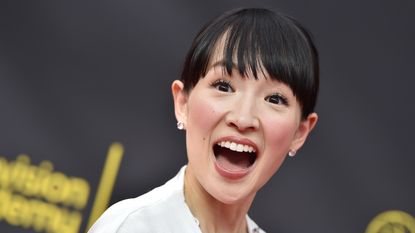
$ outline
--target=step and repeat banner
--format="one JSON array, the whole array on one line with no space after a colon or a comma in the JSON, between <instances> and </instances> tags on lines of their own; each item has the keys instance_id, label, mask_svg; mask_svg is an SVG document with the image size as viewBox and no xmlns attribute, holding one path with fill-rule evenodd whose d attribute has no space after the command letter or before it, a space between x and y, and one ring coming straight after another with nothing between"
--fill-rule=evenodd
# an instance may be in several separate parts
<instances>
[{"instance_id":1,"label":"step and repeat banner","mask_svg":"<svg viewBox=\"0 0 415 233\"><path fill-rule=\"evenodd\" d=\"M195 34L204 23L226 10L238 7L265 7L284 12L298 19L313 33L320 54L321 70L321 88L317 109L320 121L303 148L294 158L288 158L278 172L258 194L249 214L266 232L334 232L339 233L362 232L368 233L415 232L415 169L413 88L415 84L413 71L415 48L415 4L411 1L307 1L303 0L287 1L120 1L26 1L1 1L0 9L0 233L84 233L108 206L123 199L136 197L162 184L174 176L186 162L184 133L177 130L170 89L171 82L179 77L185 54Z\"/></svg>"}]
</instances>

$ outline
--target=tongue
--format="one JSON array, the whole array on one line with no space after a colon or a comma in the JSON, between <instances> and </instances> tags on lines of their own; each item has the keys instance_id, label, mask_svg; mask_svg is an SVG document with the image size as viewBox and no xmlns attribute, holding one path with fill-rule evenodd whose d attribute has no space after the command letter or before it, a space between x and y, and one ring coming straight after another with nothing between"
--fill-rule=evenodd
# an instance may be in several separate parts
<instances>
[{"instance_id":1,"label":"tongue","mask_svg":"<svg viewBox=\"0 0 415 233\"><path fill-rule=\"evenodd\" d=\"M223 149L219 151L216 158L220 166L225 169L231 171L239 171L247 169L251 164L249 158L249 154L244 152L238 152L232 151L228 149L223 148Z\"/></svg>"}]
</instances>

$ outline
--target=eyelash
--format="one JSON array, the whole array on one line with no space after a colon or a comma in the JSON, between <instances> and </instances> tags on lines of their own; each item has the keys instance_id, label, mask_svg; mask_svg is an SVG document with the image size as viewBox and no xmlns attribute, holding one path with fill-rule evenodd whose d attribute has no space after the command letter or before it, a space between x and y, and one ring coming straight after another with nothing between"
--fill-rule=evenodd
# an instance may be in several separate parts
<instances>
[{"instance_id":1,"label":"eyelash","mask_svg":"<svg viewBox=\"0 0 415 233\"><path fill-rule=\"evenodd\" d=\"M288 103L288 102L287 98L282 95L278 93L274 93L276 94L273 94L269 96L265 97L265 100L273 104L282 104L286 106L290 105ZM271 101L271 97L272 98L278 97L277 98L278 103L274 102Z\"/></svg>"},{"instance_id":2,"label":"eyelash","mask_svg":"<svg viewBox=\"0 0 415 233\"><path fill-rule=\"evenodd\" d=\"M226 80L221 79L213 81L210 85L211 86L218 90L222 92L234 92L234 90L230 84L230 83L231 82ZM222 87L229 88L230 90L231 91L227 90L219 89Z\"/></svg>"},{"instance_id":3,"label":"eyelash","mask_svg":"<svg viewBox=\"0 0 415 233\"><path fill-rule=\"evenodd\" d=\"M210 85L219 91L224 92L234 92L234 90L228 80L218 79L220 80L216 80L210 83ZM289 106L288 101L286 97L278 93L274 93L276 94L273 94L264 98L264 100L269 102L273 104L282 104L286 106ZM271 98L275 98L276 97L277 98L276 102L271 101ZM224 90L219 88L222 87L229 88L228 90Z\"/></svg>"}]
</instances>

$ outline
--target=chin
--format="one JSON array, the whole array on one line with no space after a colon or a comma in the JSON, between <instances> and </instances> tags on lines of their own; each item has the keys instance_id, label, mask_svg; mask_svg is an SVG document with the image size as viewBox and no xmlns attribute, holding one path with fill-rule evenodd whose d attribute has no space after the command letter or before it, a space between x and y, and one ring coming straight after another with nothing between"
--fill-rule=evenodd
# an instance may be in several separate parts
<instances>
[{"instance_id":1,"label":"chin","mask_svg":"<svg viewBox=\"0 0 415 233\"><path fill-rule=\"evenodd\" d=\"M214 192L209 192L212 197L223 204L230 205L240 204L245 202L251 199L252 198L248 198L253 195L249 195L251 194L246 191L242 190L232 190L231 186L226 188L222 188L224 189L217 188L217 190L211 190Z\"/></svg>"}]
</instances>

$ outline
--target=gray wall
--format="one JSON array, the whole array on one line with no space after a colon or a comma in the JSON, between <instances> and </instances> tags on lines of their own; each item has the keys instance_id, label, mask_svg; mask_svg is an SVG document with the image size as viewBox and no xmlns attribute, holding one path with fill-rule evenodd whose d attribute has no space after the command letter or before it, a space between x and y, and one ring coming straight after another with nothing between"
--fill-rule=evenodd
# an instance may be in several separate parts
<instances>
[{"instance_id":1,"label":"gray wall","mask_svg":"<svg viewBox=\"0 0 415 233\"><path fill-rule=\"evenodd\" d=\"M415 216L415 186L414 111L415 21L415 2L410 0L392 1L323 1L290 0L280 1L135 1L122 0L118 1L28 1L24 3L16 1L1 1L0 12L0 154L11 160L21 153L28 153L35 164L45 159L53 161L56 169L72 175L87 178L95 191L108 146L116 140L125 146L125 153L111 202L139 195L163 183L175 174L186 161L184 134L176 130L170 91L170 82L178 77L184 56L195 34L206 21L226 10L243 6L272 8L289 14L301 21L313 34L321 56L321 89L317 110L320 120L310 139L295 158L287 160L275 176L258 195L250 212L251 217L268 232L335 232L339 233L362 232L373 217L383 211L397 208ZM0 220L0 232L33 232L11 226Z\"/></svg>"}]
</instances>

